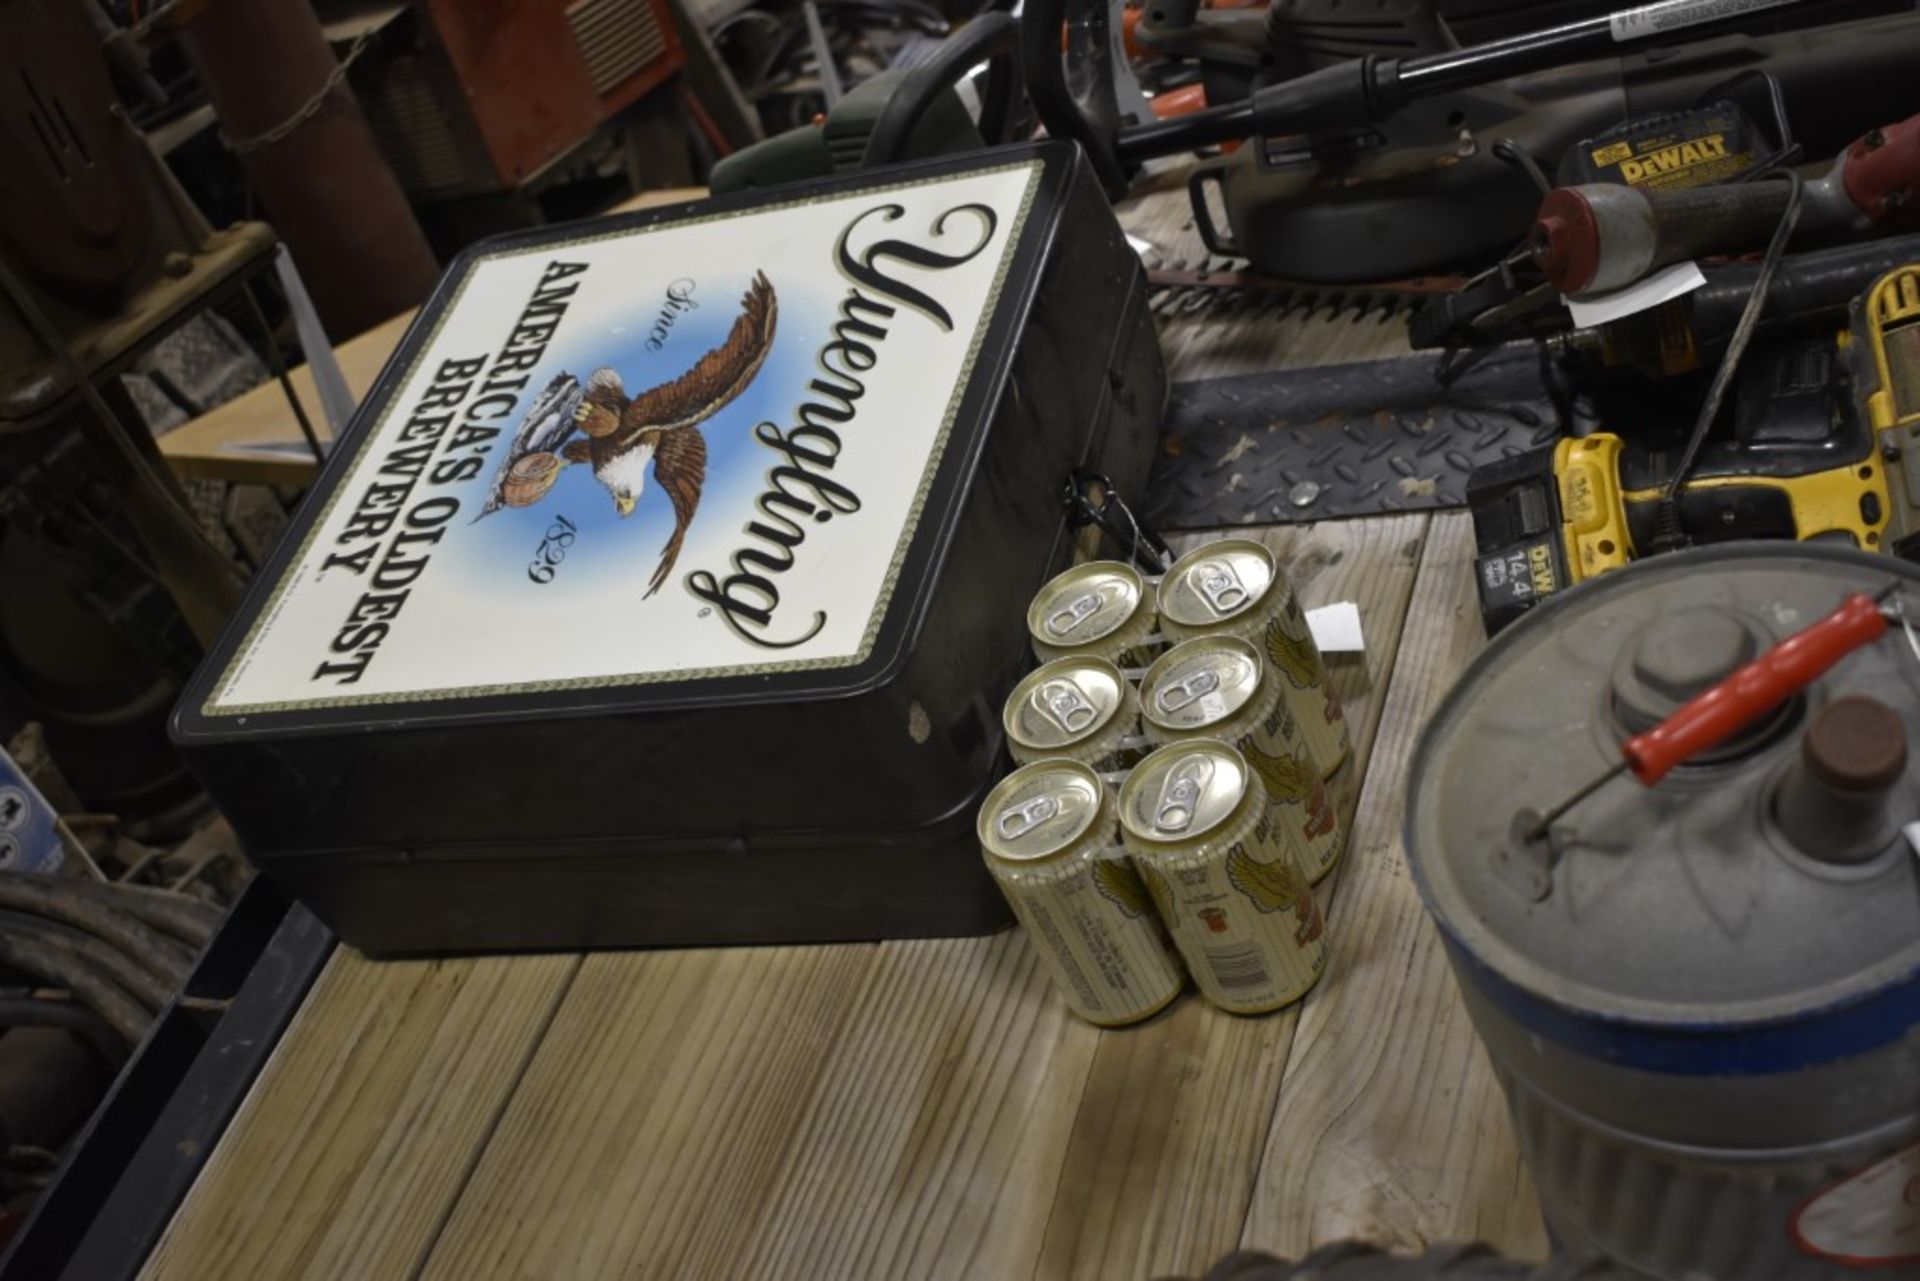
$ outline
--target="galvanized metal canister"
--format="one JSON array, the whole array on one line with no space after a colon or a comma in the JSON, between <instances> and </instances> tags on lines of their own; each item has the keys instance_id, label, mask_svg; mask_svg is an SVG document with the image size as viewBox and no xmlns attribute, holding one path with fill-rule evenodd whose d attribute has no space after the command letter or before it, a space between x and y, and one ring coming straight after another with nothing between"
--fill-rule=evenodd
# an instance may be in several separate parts
<instances>
[{"instance_id":1,"label":"galvanized metal canister","mask_svg":"<svg viewBox=\"0 0 1920 1281\"><path fill-rule=\"evenodd\" d=\"M1250 539L1227 539L1204 544L1179 558L1157 585L1157 604L1162 632L1174 643L1209 635L1236 635L1258 645L1282 683L1284 695L1296 715L1322 777L1331 776L1349 756L1352 744L1338 698L1327 684L1325 667L1296 595L1268 548Z\"/></svg>"},{"instance_id":2,"label":"galvanized metal canister","mask_svg":"<svg viewBox=\"0 0 1920 1281\"><path fill-rule=\"evenodd\" d=\"M1259 778L1236 749L1215 739L1173 744L1151 753L1125 780L1119 799L1123 839L1201 993L1214 1005L1234 1013L1251 1014L1274 1010L1302 997L1325 968L1325 923L1293 847L1274 826Z\"/></svg>"},{"instance_id":3,"label":"galvanized metal canister","mask_svg":"<svg viewBox=\"0 0 1920 1281\"><path fill-rule=\"evenodd\" d=\"M1113 663L1100 658L1074 657L1043 664L1015 686L1003 709L1003 724L1012 756L1023 765L1049 759L1067 759L1087 763L1104 772L1129 768L1143 756L1147 741L1140 732L1138 692Z\"/></svg>"},{"instance_id":4,"label":"galvanized metal canister","mask_svg":"<svg viewBox=\"0 0 1920 1281\"><path fill-rule=\"evenodd\" d=\"M1122 561L1092 561L1072 567L1044 585L1028 607L1027 622L1034 652L1043 662L1069 656L1103 658L1126 667L1144 666L1150 659L1158 625L1152 594L1138 571Z\"/></svg>"},{"instance_id":5,"label":"galvanized metal canister","mask_svg":"<svg viewBox=\"0 0 1920 1281\"><path fill-rule=\"evenodd\" d=\"M1413 878L1442 932L1462 995L1507 1093L1519 1140L1553 1232L1570 1247L1596 1249L1652 1277L1694 1281L1809 1281L1855 1275L1850 1266L1889 1266L1888 1276L1920 1276L1920 871L1901 826L1920 817L1920 777L1911 740L1920 721L1920 662L1898 631L1848 657L1743 736L1645 789L1628 776L1608 784L1553 826L1549 854L1512 840L1516 810L1545 807L1620 758L1621 742L1856 593L1874 594L1897 582L1908 609L1920 614L1920 573L1896 559L1798 543L1745 543L1650 558L1556 597L1498 636L1440 705L1417 748L1405 825Z\"/></svg>"},{"instance_id":6,"label":"galvanized metal canister","mask_svg":"<svg viewBox=\"0 0 1920 1281\"><path fill-rule=\"evenodd\" d=\"M1053 761L1016 770L991 792L978 814L978 835L988 867L1068 1006L1080 1017L1107 1027L1147 1018L1170 1002L1184 986L1185 974L1164 933L1142 881L1119 845L1113 794L1085 764Z\"/></svg>"},{"instance_id":7,"label":"galvanized metal canister","mask_svg":"<svg viewBox=\"0 0 1920 1281\"><path fill-rule=\"evenodd\" d=\"M1276 827L1297 845L1302 867L1315 884L1330 871L1344 848L1346 833L1293 712L1281 695L1281 682L1250 643L1237 637L1206 637L1177 645L1161 656L1141 679L1140 694L1143 725L1149 736L1161 744L1213 737L1234 744L1263 783Z\"/></svg>"}]
</instances>

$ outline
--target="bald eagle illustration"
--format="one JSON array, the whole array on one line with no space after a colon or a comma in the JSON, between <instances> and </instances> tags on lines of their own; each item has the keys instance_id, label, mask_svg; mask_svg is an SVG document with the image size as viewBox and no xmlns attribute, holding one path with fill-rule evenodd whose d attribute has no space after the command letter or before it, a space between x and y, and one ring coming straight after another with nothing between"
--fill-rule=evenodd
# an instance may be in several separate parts
<instances>
[{"instance_id":1,"label":"bald eagle illustration","mask_svg":"<svg viewBox=\"0 0 1920 1281\"><path fill-rule=\"evenodd\" d=\"M648 597L659 591L672 571L698 507L705 478L708 448L699 427L745 391L768 359L776 332L777 295L764 273L756 272L727 338L677 378L630 397L618 372L606 366L592 371L583 388L571 374L557 375L534 401L497 473L480 517L504 507L527 507L546 497L567 465L585 462L607 489L621 518L631 515L640 500L648 465L673 506L676 524L649 583Z\"/></svg>"}]
</instances>

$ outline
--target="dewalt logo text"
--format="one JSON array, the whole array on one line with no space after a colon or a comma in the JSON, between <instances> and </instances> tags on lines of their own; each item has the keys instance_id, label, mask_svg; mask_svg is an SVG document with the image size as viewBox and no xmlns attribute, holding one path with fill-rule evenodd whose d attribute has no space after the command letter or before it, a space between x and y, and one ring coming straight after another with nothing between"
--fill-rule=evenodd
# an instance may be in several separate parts
<instances>
[{"instance_id":1,"label":"dewalt logo text","mask_svg":"<svg viewBox=\"0 0 1920 1281\"><path fill-rule=\"evenodd\" d=\"M1725 158L1727 154L1724 135L1716 134L1650 152L1638 158L1622 161L1620 167L1621 179L1630 184L1636 184L1649 177L1686 169L1711 161Z\"/></svg>"},{"instance_id":2,"label":"dewalt logo text","mask_svg":"<svg viewBox=\"0 0 1920 1281\"><path fill-rule=\"evenodd\" d=\"M1550 552L1544 544L1534 544L1527 549L1531 582L1536 595L1543 596L1553 593L1557 588L1552 568Z\"/></svg>"}]
</instances>

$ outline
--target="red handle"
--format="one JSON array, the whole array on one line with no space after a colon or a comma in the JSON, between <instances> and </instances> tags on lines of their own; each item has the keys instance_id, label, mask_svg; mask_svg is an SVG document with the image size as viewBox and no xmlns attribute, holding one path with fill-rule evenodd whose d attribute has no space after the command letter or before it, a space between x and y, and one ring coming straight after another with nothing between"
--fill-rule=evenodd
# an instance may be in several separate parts
<instances>
[{"instance_id":1,"label":"red handle","mask_svg":"<svg viewBox=\"0 0 1920 1281\"><path fill-rule=\"evenodd\" d=\"M1621 751L1633 773L1643 784L1654 785L1673 767L1720 744L1812 682L1847 654L1884 635L1888 627L1879 605L1865 594L1854 594L1832 614L1778 644L1715 685L1690 699L1658 726L1627 741Z\"/></svg>"}]
</instances>

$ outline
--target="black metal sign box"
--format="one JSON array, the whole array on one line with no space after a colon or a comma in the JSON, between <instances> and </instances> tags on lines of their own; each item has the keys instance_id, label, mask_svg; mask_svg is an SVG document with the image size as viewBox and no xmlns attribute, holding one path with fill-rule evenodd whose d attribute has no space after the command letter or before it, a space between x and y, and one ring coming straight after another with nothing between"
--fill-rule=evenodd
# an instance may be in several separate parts
<instances>
[{"instance_id":1,"label":"black metal sign box","mask_svg":"<svg viewBox=\"0 0 1920 1281\"><path fill-rule=\"evenodd\" d=\"M1067 557L1059 491L1073 467L1091 463L1137 494L1167 390L1140 266L1074 146L1046 143L493 239L457 259L377 382L289 533L174 712L173 736L256 860L355 946L389 952L854 939L984 933L1007 919L972 841L972 811L1002 767L998 704L1029 662L1022 620L1028 597Z\"/></svg>"}]
</instances>

